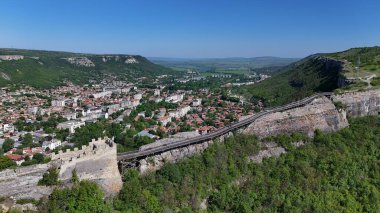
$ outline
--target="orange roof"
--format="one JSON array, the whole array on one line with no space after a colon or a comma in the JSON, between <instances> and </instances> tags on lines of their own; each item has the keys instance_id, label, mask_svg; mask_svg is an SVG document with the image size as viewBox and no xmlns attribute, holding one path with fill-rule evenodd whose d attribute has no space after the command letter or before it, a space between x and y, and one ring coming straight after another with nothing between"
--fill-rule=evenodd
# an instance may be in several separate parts
<instances>
[{"instance_id":1,"label":"orange roof","mask_svg":"<svg viewBox=\"0 0 380 213\"><path fill-rule=\"evenodd\" d=\"M156 119L159 121L161 121L171 118L170 116L165 116L160 118Z\"/></svg>"},{"instance_id":2,"label":"orange roof","mask_svg":"<svg viewBox=\"0 0 380 213\"><path fill-rule=\"evenodd\" d=\"M12 154L8 154L5 156L15 161L18 161L23 159L24 157L22 155Z\"/></svg>"}]
</instances>

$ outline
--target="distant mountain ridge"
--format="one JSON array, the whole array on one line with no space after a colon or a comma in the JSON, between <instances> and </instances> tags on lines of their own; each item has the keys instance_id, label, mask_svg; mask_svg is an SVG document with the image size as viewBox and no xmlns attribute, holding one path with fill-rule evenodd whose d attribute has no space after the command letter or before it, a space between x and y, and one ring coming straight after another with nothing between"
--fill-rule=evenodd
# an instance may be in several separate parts
<instances>
[{"instance_id":1,"label":"distant mountain ridge","mask_svg":"<svg viewBox=\"0 0 380 213\"><path fill-rule=\"evenodd\" d=\"M178 68L183 68L196 69L199 71L208 71L214 69L242 69L240 68L253 69L267 67L285 66L289 64L299 60L298 58L284 58L268 56L261 57L254 57L250 58L240 57L216 58L188 58L190 59L182 58L176 58L154 57L149 57L149 59L155 63L169 67Z\"/></svg>"},{"instance_id":2,"label":"distant mountain ridge","mask_svg":"<svg viewBox=\"0 0 380 213\"><path fill-rule=\"evenodd\" d=\"M153 63L144 57L139 55L115 54L99 54L77 53L54 51L33 50L13 49L0 49L0 86L6 86L12 84L24 84L36 87L40 87L44 88L48 87L57 86L67 80L80 84L87 83L91 80L99 80L106 75L118 76L121 79L134 79L132 78L155 76L165 74L173 74L177 73L169 68Z\"/></svg>"}]
</instances>

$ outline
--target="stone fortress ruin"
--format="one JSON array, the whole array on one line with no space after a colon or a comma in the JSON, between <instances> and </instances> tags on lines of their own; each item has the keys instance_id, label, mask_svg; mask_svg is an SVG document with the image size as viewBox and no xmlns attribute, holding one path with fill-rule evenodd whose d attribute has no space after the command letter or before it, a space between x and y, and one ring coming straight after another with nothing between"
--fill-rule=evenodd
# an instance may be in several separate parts
<instances>
[{"instance_id":1,"label":"stone fortress ruin","mask_svg":"<svg viewBox=\"0 0 380 213\"><path fill-rule=\"evenodd\" d=\"M104 138L93 139L87 146L82 146L81 149L75 148L72 152L69 148L65 152L61 151L57 154L51 153L51 161L47 164L40 164L24 167L19 167L15 169L7 169L0 172L0 197L9 197L11 196L17 199L24 198L33 198L38 199L45 195L49 195L52 191L52 187L38 186L38 182L51 166L56 166L59 170L59 178L65 186L70 182L72 175L72 171L75 169L80 180L90 180L98 183L107 196L113 195L121 189L122 185L121 176L118 169L117 162L116 145L113 141L113 138L104 137Z\"/></svg>"}]
</instances>

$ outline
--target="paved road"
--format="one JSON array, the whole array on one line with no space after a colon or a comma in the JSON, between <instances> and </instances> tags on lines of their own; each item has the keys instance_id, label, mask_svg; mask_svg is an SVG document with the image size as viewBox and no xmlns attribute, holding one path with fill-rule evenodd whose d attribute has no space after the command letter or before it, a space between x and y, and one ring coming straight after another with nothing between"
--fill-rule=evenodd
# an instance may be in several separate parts
<instances>
[{"instance_id":1,"label":"paved road","mask_svg":"<svg viewBox=\"0 0 380 213\"><path fill-rule=\"evenodd\" d=\"M211 133L191 138L181 140L168 144L143 150L131 151L132 152L119 153L117 159L126 161L145 157L182 147L207 141L214 139L245 126L247 126L259 118L270 113L283 111L298 107L303 106L310 103L315 99L322 96L329 96L333 93L319 93L312 96L306 98L299 101L294 102L284 106L273 108L269 108L253 116L238 122L236 122L230 125Z\"/></svg>"}]
</instances>

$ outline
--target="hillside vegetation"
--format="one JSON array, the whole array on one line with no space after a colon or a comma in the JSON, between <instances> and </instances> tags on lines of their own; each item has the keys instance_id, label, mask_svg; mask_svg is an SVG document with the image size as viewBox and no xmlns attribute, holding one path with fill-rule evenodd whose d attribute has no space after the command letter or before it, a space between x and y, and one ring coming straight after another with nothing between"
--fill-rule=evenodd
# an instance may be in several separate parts
<instances>
[{"instance_id":1,"label":"hillside vegetation","mask_svg":"<svg viewBox=\"0 0 380 213\"><path fill-rule=\"evenodd\" d=\"M380 68L380 47L370 47L366 48L353 48L343 52L324 54L318 54L310 56L288 66L279 71L278 74L269 79L254 85L244 87L239 91L252 101L256 101L260 100L264 102L266 106L273 106L285 104L293 101L298 100L317 92L324 92L333 91L338 88L338 81L340 77L349 77L356 76L352 74L359 57L361 62L360 67L360 72L357 76L368 76L372 74L379 74ZM360 89L368 84L359 80L356 85ZM339 60L343 64L334 63L334 60ZM350 85L347 87L352 87L355 85Z\"/></svg>"},{"instance_id":2,"label":"hillside vegetation","mask_svg":"<svg viewBox=\"0 0 380 213\"><path fill-rule=\"evenodd\" d=\"M114 208L123 212L183 212L198 212L202 209L207 208L208 212L377 212L380 208L380 147L380 117L367 117L350 120L350 127L334 133L325 134L317 131L314 139L306 139L301 135L271 137L271 140L287 148L288 153L282 155L278 158L265 159L262 164L253 163L248 160L248 156L255 154L260 148L260 141L250 136L238 135L227 139L225 143L215 143L202 154L176 164L167 164L158 172L144 176L139 176L136 171L131 171L125 176L126 181L118 197L114 202ZM308 141L303 147L295 148L291 143L300 141Z\"/></svg>"},{"instance_id":3,"label":"hillside vegetation","mask_svg":"<svg viewBox=\"0 0 380 213\"><path fill-rule=\"evenodd\" d=\"M26 50L10 49L0 49L0 56L9 56L20 55L25 57L19 60L0 60L0 86L4 86L12 84L24 84L41 88L55 86L61 84L66 80L79 84L87 83L91 80L101 80L104 76L109 75L117 76L126 79L133 79L144 76L148 77L165 74L171 74L175 73L173 70L153 63L141 56L135 55L104 55L82 54L63 52ZM73 62L69 62L69 58L72 58Z\"/></svg>"},{"instance_id":4,"label":"hillside vegetation","mask_svg":"<svg viewBox=\"0 0 380 213\"><path fill-rule=\"evenodd\" d=\"M347 60L352 67L358 66L359 65L361 70L366 71L377 73L375 72L380 71L380 47L376 46L376 47L354 48L341 52L334 53L330 54L325 54L328 56L336 59L343 60ZM360 64L358 63L360 60Z\"/></svg>"},{"instance_id":5,"label":"hillside vegetation","mask_svg":"<svg viewBox=\"0 0 380 213\"><path fill-rule=\"evenodd\" d=\"M251 86L243 87L243 92L254 101L262 100L266 106L273 106L285 104L292 101L301 99L316 92L320 92L331 91L337 88L337 84L340 73L340 66L326 66L326 62L318 54L304 59L285 68L278 74L266 80Z\"/></svg>"}]
</instances>

